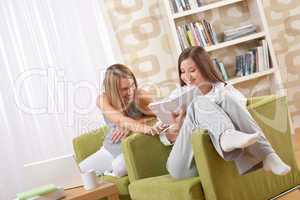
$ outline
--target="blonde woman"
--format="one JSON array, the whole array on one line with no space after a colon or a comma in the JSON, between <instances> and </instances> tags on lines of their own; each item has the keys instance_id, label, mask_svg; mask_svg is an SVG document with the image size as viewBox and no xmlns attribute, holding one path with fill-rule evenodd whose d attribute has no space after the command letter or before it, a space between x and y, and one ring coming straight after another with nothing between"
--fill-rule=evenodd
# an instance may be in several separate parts
<instances>
[{"instance_id":1,"label":"blonde woman","mask_svg":"<svg viewBox=\"0 0 300 200\"><path fill-rule=\"evenodd\" d=\"M98 151L81 162L79 165L83 172L91 170L94 170L99 173L106 173L118 176L125 176L127 173L123 156L121 149L121 140L127 136L131 131L154 135L157 130L143 123L143 119L148 116L153 116L153 114L148 110L147 105L151 102L150 95L146 92L138 88L136 78L129 68L121 64L115 64L107 68L103 84L104 84L104 92L97 97L97 105L102 112L104 116L105 121L109 128L109 131L104 140L103 145Z\"/></svg>"}]
</instances>

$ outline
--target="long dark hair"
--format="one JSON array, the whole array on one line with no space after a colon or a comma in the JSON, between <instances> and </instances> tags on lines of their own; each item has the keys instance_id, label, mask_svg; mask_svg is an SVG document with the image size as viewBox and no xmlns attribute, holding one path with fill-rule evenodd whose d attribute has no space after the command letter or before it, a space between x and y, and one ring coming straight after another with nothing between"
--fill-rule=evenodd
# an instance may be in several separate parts
<instances>
[{"instance_id":1,"label":"long dark hair","mask_svg":"<svg viewBox=\"0 0 300 200\"><path fill-rule=\"evenodd\" d=\"M225 82L224 80L216 70L209 55L205 50L203 47L198 46L194 46L194 47L187 48L183 50L178 59L178 71L180 83L181 87L182 86L186 85L181 78L181 72L180 67L182 62L187 59L190 58L194 61L196 65L200 72L206 80L213 83L220 82Z\"/></svg>"}]
</instances>

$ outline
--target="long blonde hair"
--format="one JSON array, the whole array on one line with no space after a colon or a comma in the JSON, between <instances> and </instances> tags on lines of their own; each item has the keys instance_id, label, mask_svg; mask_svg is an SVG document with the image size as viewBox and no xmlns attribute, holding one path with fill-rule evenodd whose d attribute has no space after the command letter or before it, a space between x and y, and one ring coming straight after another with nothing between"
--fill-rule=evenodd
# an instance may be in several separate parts
<instances>
[{"instance_id":1,"label":"long blonde hair","mask_svg":"<svg viewBox=\"0 0 300 200\"><path fill-rule=\"evenodd\" d=\"M104 84L105 94L112 106L117 109L126 114L127 114L127 107L129 105L125 105L124 101L121 96L119 87L120 83L120 79L123 78L131 79L134 81L135 87L136 89L137 87L137 82L135 77L131 70L126 66L122 64L116 64L109 66L106 71L105 76L103 83Z\"/></svg>"}]
</instances>

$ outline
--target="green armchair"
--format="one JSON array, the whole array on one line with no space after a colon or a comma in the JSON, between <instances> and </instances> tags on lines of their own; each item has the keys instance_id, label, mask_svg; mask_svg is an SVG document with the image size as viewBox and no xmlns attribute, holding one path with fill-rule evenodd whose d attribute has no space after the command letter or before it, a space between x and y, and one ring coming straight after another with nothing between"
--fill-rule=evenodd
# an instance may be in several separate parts
<instances>
[{"instance_id":1,"label":"green armchair","mask_svg":"<svg viewBox=\"0 0 300 200\"><path fill-rule=\"evenodd\" d=\"M253 98L248 100L248 109L262 129L272 145L281 158L292 167L292 172L285 176L277 176L267 173L262 170L258 170L243 176L240 176L234 166L233 162L226 162L218 156L214 148L206 131L200 129L195 131L192 138L192 142L195 158L195 162L200 176L179 180L173 179L168 173L165 167L166 163L171 147L167 147L161 144L158 137L154 137L137 134L130 136L123 142L122 146L130 182L129 189L130 196L134 200L197 200L254 200L264 200L272 198L300 184L300 173L296 163L291 141L291 132L289 122L289 116L285 97L265 96L267 97Z\"/></svg>"},{"instance_id":2,"label":"green armchair","mask_svg":"<svg viewBox=\"0 0 300 200\"><path fill-rule=\"evenodd\" d=\"M105 125L103 127L85 134L80 135L80 136L73 139L73 147L75 155L75 158L77 162L78 163L85 159L85 158L99 150L102 145L106 133L107 133L108 129ZM129 181L128 176L123 177L103 176L98 179L103 180L115 183L118 189L120 197L121 200L130 200L130 197L128 189ZM102 200L107 199L106 197Z\"/></svg>"}]
</instances>

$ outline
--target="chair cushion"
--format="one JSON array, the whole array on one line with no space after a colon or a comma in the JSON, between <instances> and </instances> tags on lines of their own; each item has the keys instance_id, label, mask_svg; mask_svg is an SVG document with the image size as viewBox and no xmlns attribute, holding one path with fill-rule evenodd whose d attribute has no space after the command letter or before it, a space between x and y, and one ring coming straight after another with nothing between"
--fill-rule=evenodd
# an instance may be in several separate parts
<instances>
[{"instance_id":1,"label":"chair cushion","mask_svg":"<svg viewBox=\"0 0 300 200\"><path fill-rule=\"evenodd\" d=\"M175 179L168 175L160 176L142 179L134 182L129 185L129 189L130 193L132 199L137 200L152 199L175 200L204 200L204 198L201 186L200 178L196 177L185 179Z\"/></svg>"},{"instance_id":2,"label":"chair cushion","mask_svg":"<svg viewBox=\"0 0 300 200\"><path fill-rule=\"evenodd\" d=\"M124 195L128 195L129 193L128 189L129 181L128 176L121 177L107 176L103 176L98 178L101 180L103 180L109 182L115 183L118 189L119 193L119 194Z\"/></svg>"}]
</instances>

